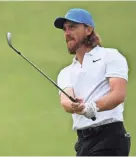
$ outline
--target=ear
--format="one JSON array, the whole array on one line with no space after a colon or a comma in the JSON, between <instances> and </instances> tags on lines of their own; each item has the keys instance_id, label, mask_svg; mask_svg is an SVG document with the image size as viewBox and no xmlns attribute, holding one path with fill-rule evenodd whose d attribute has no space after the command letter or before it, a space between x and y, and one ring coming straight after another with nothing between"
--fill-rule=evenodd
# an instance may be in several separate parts
<instances>
[{"instance_id":1,"label":"ear","mask_svg":"<svg viewBox=\"0 0 136 157\"><path fill-rule=\"evenodd\" d=\"M86 26L86 34L87 36L91 34L93 30L93 27L89 26Z\"/></svg>"}]
</instances>

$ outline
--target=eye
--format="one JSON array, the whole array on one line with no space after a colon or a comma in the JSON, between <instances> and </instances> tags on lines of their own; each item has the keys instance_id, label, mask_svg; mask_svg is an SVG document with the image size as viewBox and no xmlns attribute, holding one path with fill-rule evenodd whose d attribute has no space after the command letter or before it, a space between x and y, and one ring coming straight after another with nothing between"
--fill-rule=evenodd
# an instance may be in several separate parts
<instances>
[{"instance_id":1,"label":"eye","mask_svg":"<svg viewBox=\"0 0 136 157\"><path fill-rule=\"evenodd\" d=\"M77 27L76 26L75 24L74 24L72 24L68 27L72 29Z\"/></svg>"},{"instance_id":2,"label":"eye","mask_svg":"<svg viewBox=\"0 0 136 157\"><path fill-rule=\"evenodd\" d=\"M65 29L67 28L63 27L63 31L67 30Z\"/></svg>"},{"instance_id":3,"label":"eye","mask_svg":"<svg viewBox=\"0 0 136 157\"><path fill-rule=\"evenodd\" d=\"M74 30L77 26L77 24L73 23L75 24L72 23L70 24L64 25L63 28L64 33L66 30Z\"/></svg>"}]
</instances>

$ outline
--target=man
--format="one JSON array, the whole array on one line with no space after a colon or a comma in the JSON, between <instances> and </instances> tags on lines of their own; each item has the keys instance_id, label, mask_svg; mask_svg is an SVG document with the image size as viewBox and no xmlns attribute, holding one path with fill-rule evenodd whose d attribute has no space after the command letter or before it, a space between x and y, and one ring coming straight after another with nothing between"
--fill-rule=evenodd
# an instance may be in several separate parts
<instances>
[{"instance_id":1,"label":"man","mask_svg":"<svg viewBox=\"0 0 136 157\"><path fill-rule=\"evenodd\" d=\"M74 55L74 58L72 64L68 66L61 71L58 76L58 84L62 89L76 100L76 104L67 98L64 94L60 92L60 100L61 104L65 111L72 114L73 120L73 130L77 130L78 140L75 145L75 149L77 153L76 156L128 156L130 148L130 139L129 135L126 131L123 124L123 111L124 101L126 94L126 88L128 77L128 68L126 59L115 49L111 48L107 48L101 47L101 43L100 39L95 30L94 22L91 15L88 11L79 8L75 8L68 11L64 18L62 17L57 18L54 22L55 27L63 30L67 45L68 50L70 54ZM96 120L92 120L93 117L96 117Z\"/></svg>"}]
</instances>

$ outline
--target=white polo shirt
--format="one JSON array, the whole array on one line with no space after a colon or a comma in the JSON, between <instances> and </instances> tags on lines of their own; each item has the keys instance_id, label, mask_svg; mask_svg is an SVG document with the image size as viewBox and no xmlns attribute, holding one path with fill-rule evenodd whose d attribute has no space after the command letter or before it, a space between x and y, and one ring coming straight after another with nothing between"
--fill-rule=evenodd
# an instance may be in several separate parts
<instances>
[{"instance_id":1,"label":"white polo shirt","mask_svg":"<svg viewBox=\"0 0 136 157\"><path fill-rule=\"evenodd\" d=\"M59 86L63 89L69 87L73 88L76 97L84 98L82 99L87 102L91 101L95 101L94 102L100 98L108 93L109 93L110 89L108 77L116 77L123 78L127 80L128 80L128 67L127 62L124 56L119 53L118 50L110 48L106 48L98 46L94 48L89 52L84 55L82 66L74 57L73 62L73 63L62 70L59 73L57 81ZM111 110L99 112L97 113L95 122L90 119L88 119L82 115L81 115L75 114L77 113L72 114L73 120L73 130L75 130L87 128L91 126L93 127L117 121L123 121L123 117L124 103L123 103L121 104L120 104L115 108Z\"/></svg>"}]
</instances>

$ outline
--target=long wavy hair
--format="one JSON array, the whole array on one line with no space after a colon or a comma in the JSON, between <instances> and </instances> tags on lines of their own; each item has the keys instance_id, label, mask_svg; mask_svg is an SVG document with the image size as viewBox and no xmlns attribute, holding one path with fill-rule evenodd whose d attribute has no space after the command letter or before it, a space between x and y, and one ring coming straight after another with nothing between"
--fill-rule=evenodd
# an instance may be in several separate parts
<instances>
[{"instance_id":1,"label":"long wavy hair","mask_svg":"<svg viewBox=\"0 0 136 157\"><path fill-rule=\"evenodd\" d=\"M97 45L102 46L101 41L101 39L98 33L94 32L96 31L94 29L91 34L85 38L87 39L84 40L84 44L88 47L89 47L93 48L97 46Z\"/></svg>"}]
</instances>

